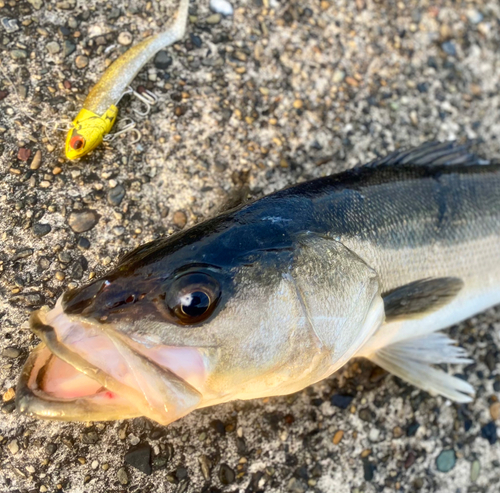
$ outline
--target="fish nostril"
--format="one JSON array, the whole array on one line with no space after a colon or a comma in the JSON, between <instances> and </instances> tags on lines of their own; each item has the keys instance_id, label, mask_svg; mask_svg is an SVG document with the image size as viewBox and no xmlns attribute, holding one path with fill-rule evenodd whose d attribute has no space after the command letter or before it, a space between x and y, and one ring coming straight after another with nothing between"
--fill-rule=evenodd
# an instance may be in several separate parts
<instances>
[{"instance_id":1,"label":"fish nostril","mask_svg":"<svg viewBox=\"0 0 500 493\"><path fill-rule=\"evenodd\" d=\"M95 298L105 285L105 280L98 280L86 286L68 291L63 295L62 304L64 312L68 314L80 314L87 308L92 305Z\"/></svg>"}]
</instances>

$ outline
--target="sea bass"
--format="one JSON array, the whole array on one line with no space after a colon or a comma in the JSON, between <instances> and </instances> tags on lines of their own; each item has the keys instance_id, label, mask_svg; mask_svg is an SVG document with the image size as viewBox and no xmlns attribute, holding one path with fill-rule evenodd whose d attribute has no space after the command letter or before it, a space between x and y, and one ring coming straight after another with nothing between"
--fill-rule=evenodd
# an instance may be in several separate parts
<instances>
[{"instance_id":1,"label":"sea bass","mask_svg":"<svg viewBox=\"0 0 500 493\"><path fill-rule=\"evenodd\" d=\"M148 243L125 256L113 271L87 285L64 294L53 309L32 313L31 328L43 341L28 357L16 393L18 411L41 418L92 421L145 416L166 425L194 410L236 399L249 399L293 393L327 377L355 357L364 356L390 372L420 388L458 402L471 402L475 390L464 380L432 366L439 363L470 363L464 350L439 331L500 302L500 164L485 163L470 152L468 146L455 143L428 143L418 148L394 153L366 165L335 175L296 185L226 212L175 235Z\"/></svg>"}]
</instances>

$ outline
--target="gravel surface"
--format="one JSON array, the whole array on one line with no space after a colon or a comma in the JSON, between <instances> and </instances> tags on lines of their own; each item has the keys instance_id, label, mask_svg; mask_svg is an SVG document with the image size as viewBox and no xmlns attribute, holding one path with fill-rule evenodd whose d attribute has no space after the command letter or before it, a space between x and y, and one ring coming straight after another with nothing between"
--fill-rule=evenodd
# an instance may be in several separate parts
<instances>
[{"instance_id":1,"label":"gravel surface","mask_svg":"<svg viewBox=\"0 0 500 493\"><path fill-rule=\"evenodd\" d=\"M143 419L111 423L50 423L17 416L13 403L17 377L29 350L38 343L25 324L31 310L45 304L52 306L63 291L103 272L125 252L142 243L189 226L213 213L244 184L254 198L293 183L343 170L396 148L434 139L481 137L480 153L488 158L500 158L500 5L499 0L383 0L339 0L307 1L243 0L233 3L234 15L227 18L208 9L208 2L193 2L186 39L158 55L133 82L156 92L160 99L152 114L137 123L143 139L134 146L122 138L75 164L63 159L64 134L54 128L74 118L85 96L110 61L150 33L157 31L174 11L169 1L0 0L0 380L3 412L0 416L0 491L5 492L220 492L416 492L497 492L500 478L500 450L497 441L500 312L494 309L450 330L478 362L460 370L479 391L473 404L460 406L421 392L364 361L353 362L334 376L293 396L234 403L198 411L165 428ZM119 104L122 119L139 103L126 98Z\"/></svg>"}]
</instances>

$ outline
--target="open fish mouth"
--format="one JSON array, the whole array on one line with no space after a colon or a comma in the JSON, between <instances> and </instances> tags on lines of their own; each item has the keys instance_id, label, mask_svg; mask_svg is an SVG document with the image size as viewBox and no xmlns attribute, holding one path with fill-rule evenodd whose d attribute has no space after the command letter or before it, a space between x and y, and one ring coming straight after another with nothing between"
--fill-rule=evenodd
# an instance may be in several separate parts
<instances>
[{"instance_id":1,"label":"open fish mouth","mask_svg":"<svg viewBox=\"0 0 500 493\"><path fill-rule=\"evenodd\" d=\"M19 379L16 395L16 404L19 412L40 418L71 421L103 421L145 416L164 425L171 423L198 407L203 396L191 383L202 382L204 370L203 357L196 348L157 347L152 350L135 342L108 326L73 320L64 313L60 301L50 313L42 310L33 313L30 320L31 329L42 339L42 343L30 354Z\"/></svg>"}]
</instances>

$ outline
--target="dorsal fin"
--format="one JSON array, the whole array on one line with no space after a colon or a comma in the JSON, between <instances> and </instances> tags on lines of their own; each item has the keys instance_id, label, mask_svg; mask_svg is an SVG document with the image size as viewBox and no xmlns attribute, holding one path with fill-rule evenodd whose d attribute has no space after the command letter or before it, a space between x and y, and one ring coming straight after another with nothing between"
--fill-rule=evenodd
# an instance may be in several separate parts
<instances>
[{"instance_id":1,"label":"dorsal fin","mask_svg":"<svg viewBox=\"0 0 500 493\"><path fill-rule=\"evenodd\" d=\"M440 142L431 141L414 148L397 150L382 158L377 158L364 166L374 167L384 165L390 166L405 165L425 166L438 165L484 165L489 164L489 161L480 158L470 151L471 147L478 142L469 140L462 144L456 141Z\"/></svg>"}]
</instances>

